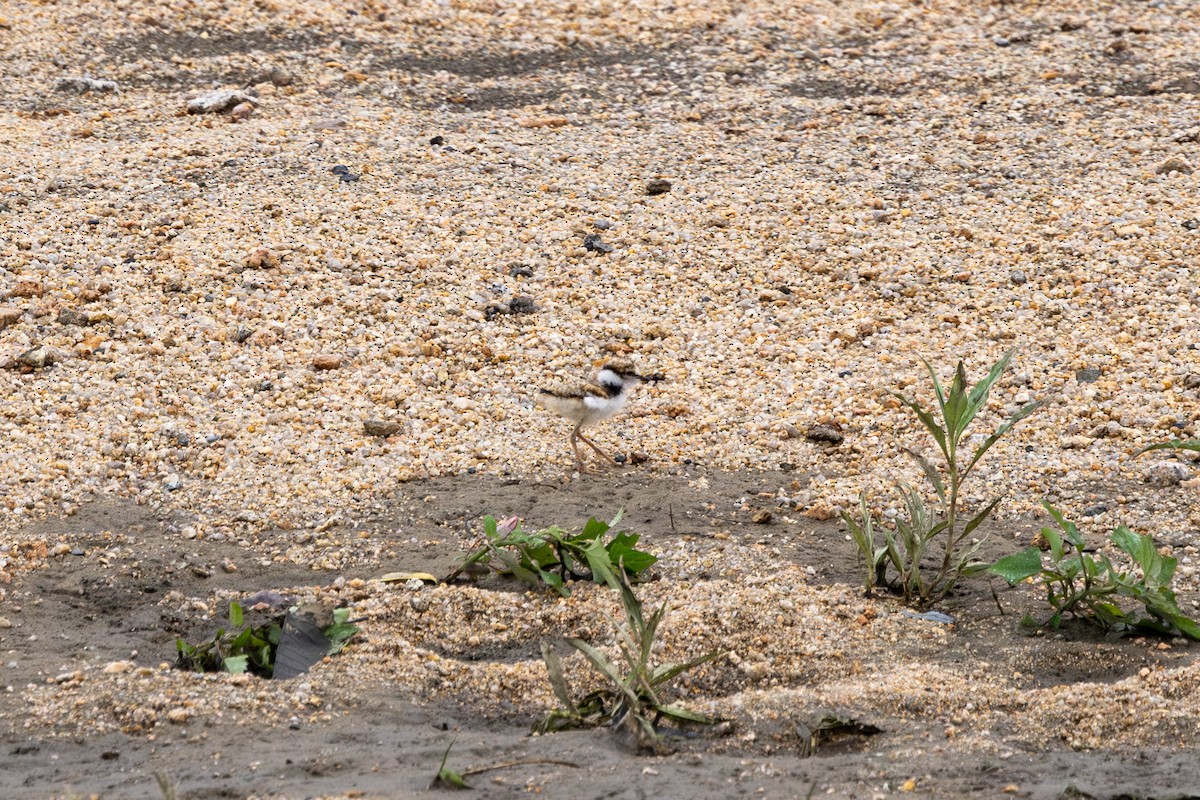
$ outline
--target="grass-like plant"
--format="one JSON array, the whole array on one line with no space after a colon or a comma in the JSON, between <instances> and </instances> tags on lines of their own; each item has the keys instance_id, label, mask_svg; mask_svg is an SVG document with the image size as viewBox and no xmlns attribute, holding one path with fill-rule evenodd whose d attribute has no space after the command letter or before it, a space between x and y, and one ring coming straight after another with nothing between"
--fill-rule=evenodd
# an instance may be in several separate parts
<instances>
[{"instance_id":1,"label":"grass-like plant","mask_svg":"<svg viewBox=\"0 0 1200 800\"><path fill-rule=\"evenodd\" d=\"M1090 554L1076 525L1046 501L1042 502L1059 528L1043 527L1041 533L1050 547L1045 555L1036 545L997 561L989 570L1014 584L1034 577L1045 589L1047 601L1054 611L1046 620L1039 622L1028 616L1022 622L1057 629L1066 614L1096 625L1107 631L1122 633L1139 630L1200 639L1200 626L1181 611L1170 587L1178 560L1159 554L1149 536L1136 534L1122 524L1111 533L1111 542L1137 565L1140 573L1118 569L1104 553ZM1127 598L1141 605L1146 613L1125 610L1116 602L1118 598Z\"/></svg>"},{"instance_id":2,"label":"grass-like plant","mask_svg":"<svg viewBox=\"0 0 1200 800\"><path fill-rule=\"evenodd\" d=\"M548 642L543 642L542 651L553 690L562 707L551 712L534 730L542 733L576 727L610 725L619 731L623 725L630 733L637 749L658 752L668 751L659 728L665 723L677 727L693 724L710 725L718 721L713 718L666 702L662 691L667 683L684 672L722 656L721 651L712 651L680 663L653 664L652 656L660 625L666 613L665 602L648 617L644 616L642 605L622 572L617 574L625 615L623 625L609 619L618 631L617 643L623 663L611 659L596 647L577 638L565 638L608 682L607 688L594 691L578 701L572 698L558 654Z\"/></svg>"},{"instance_id":3,"label":"grass-like plant","mask_svg":"<svg viewBox=\"0 0 1200 800\"><path fill-rule=\"evenodd\" d=\"M635 579L658 560L656 556L636 548L640 535L619 531L606 542L606 537L620 522L623 512L619 512L608 524L591 517L578 534L570 534L555 525L533 534L522 530L516 517L499 522L490 515L484 519L485 544L467 556L459 567L445 579L450 583L462 572L477 564L488 564L498 571L511 574L530 586L550 586L563 596L570 596L568 581L582 579L605 583L617 590L620 585L618 576Z\"/></svg>"},{"instance_id":4,"label":"grass-like plant","mask_svg":"<svg viewBox=\"0 0 1200 800\"><path fill-rule=\"evenodd\" d=\"M986 452L1014 426L1048 401L1033 401L1012 414L972 451L962 452L965 433L986 403L991 390L1016 353L1012 349L1003 355L981 381L969 387L964 365L960 360L949 388L944 388L930 362L922 360L930 374L937 403L936 414L901 393L891 392L903 405L912 410L938 447L943 461L938 466L920 453L904 448L918 462L940 504L936 514L928 508L918 491L905 483L896 487L903 501L905 516L897 517L893 528L877 523L864 498L860 498L858 515L841 514L866 565L866 590L882 585L901 592L908 601L924 607L943 599L963 575L981 571L987 566L975 558L982 541L971 543L967 539L999 504L999 496L967 519L962 519L962 496L964 483ZM889 570L895 572L895 578L888 579Z\"/></svg>"}]
</instances>

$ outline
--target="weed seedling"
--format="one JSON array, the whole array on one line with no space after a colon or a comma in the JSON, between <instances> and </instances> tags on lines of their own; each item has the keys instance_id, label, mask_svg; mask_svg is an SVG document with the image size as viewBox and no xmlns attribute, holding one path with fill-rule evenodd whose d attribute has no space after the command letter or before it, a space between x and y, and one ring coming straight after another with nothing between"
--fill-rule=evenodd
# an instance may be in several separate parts
<instances>
[{"instance_id":1,"label":"weed seedling","mask_svg":"<svg viewBox=\"0 0 1200 800\"><path fill-rule=\"evenodd\" d=\"M334 609L330 623L322 628L303 616L290 611L258 626L245 623L244 609L235 601L231 601L228 615L230 630L220 629L211 639L196 645L177 638L177 668L200 672L252 673L261 677L292 677L302 672L322 657L339 651L360 629L349 620L350 609L344 608Z\"/></svg>"},{"instance_id":2,"label":"weed seedling","mask_svg":"<svg viewBox=\"0 0 1200 800\"><path fill-rule=\"evenodd\" d=\"M1089 554L1077 526L1046 501L1042 501L1059 528L1045 527L1041 531L1049 546L1045 560L1041 549L1032 546L1021 552L998 560L989 570L1014 584L1033 577L1042 584L1053 613L1041 623L1027 616L1022 622L1031 626L1042 625L1057 630L1066 614L1119 634L1140 630L1200 639L1200 626L1181 611L1170 588L1178 560L1160 554L1149 537L1134 533L1122 524L1111 535L1111 542L1137 565L1140 573L1118 569L1105 554ZM1116 602L1118 598L1127 598L1141 605L1146 613L1123 610Z\"/></svg>"},{"instance_id":3,"label":"weed seedling","mask_svg":"<svg viewBox=\"0 0 1200 800\"><path fill-rule=\"evenodd\" d=\"M945 390L930 363L923 360L931 378L938 406L937 415L901 393L891 393L914 413L935 442L942 457L940 468L922 455L906 447L906 452L917 461L937 497L940 513L931 513L918 491L905 483L897 486L906 514L896 519L894 529L877 524L862 497L857 518L844 511L842 516L866 565L865 589L870 592L876 585L886 585L902 593L906 600L926 608L944 597L963 575L979 572L987 567L975 557L983 540L971 544L968 537L984 522L1001 500L997 497L967 520L962 519L961 501L964 482L987 451L1016 424L1045 404L1046 400L1032 402L1016 411L966 457L960 451L966 430L986 403L991 390L1016 353L1010 350L1001 357L982 380L970 388L962 361L958 363L951 386ZM923 563L928 555L936 556L933 565ZM888 581L889 567L897 577Z\"/></svg>"},{"instance_id":4,"label":"weed seedling","mask_svg":"<svg viewBox=\"0 0 1200 800\"><path fill-rule=\"evenodd\" d=\"M666 703L661 692L667 683L684 672L721 656L721 652L713 651L681 663L652 665L652 657L659 626L666 612L666 602L647 618L643 614L642 605L622 572L617 572L625 615L624 625L610 620L619 633L617 642L624 664L616 663L594 646L577 638L565 638L609 682L610 688L594 691L577 702L571 696L559 658L550 644L543 641L542 650L552 688L563 707L554 711L534 729L539 733L577 727L608 725L630 731L637 749L664 752L668 750L659 731L665 721L677 726L692 724L711 725L718 721L708 716Z\"/></svg>"},{"instance_id":5,"label":"weed seedling","mask_svg":"<svg viewBox=\"0 0 1200 800\"><path fill-rule=\"evenodd\" d=\"M524 532L515 517L501 522L490 516L484 519L485 545L469 554L458 568L445 579L450 582L474 565L488 564L498 571L511 574L530 586L550 586L563 596L570 596L569 580L590 579L619 589L618 575L635 580L658 559L654 556L636 548L640 535L617 531L606 543L607 534L620 522L623 513L619 512L608 524L591 517L580 533L573 535L556 526L534 533Z\"/></svg>"}]
</instances>

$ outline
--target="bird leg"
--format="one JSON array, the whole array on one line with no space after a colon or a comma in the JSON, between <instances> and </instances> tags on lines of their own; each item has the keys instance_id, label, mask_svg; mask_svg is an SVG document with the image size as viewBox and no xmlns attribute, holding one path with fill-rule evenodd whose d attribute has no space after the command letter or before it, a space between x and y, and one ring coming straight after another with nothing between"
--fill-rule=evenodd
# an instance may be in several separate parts
<instances>
[{"instance_id":1,"label":"bird leg","mask_svg":"<svg viewBox=\"0 0 1200 800\"><path fill-rule=\"evenodd\" d=\"M582 441L594 450L597 454L606 459L615 465L620 465L617 461L604 451L588 438L584 436L581 430L582 424L576 426L573 432L573 442ZM576 442L575 444L577 463L579 459L578 452L578 446Z\"/></svg>"}]
</instances>

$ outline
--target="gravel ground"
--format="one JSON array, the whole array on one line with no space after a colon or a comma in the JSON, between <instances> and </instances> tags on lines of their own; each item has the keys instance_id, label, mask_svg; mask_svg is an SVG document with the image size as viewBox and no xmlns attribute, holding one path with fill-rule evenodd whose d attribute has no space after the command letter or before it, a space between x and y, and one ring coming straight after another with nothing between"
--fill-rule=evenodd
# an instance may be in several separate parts
<instances>
[{"instance_id":1,"label":"gravel ground","mask_svg":"<svg viewBox=\"0 0 1200 800\"><path fill-rule=\"evenodd\" d=\"M1200 593L1195 565L1200 517L1193 460L1136 451L1153 442L1196 435L1200 373L1195 266L1200 240L1199 12L1191 2L909 3L370 2L355 6L276 0L244 6L202 2L8 4L1 8L0 323L0 616L25 579L72 551L138 553L146 538L81 542L79 530L50 537L40 522L118 500L149 511L144 527L179 547L230 546L232 560L347 573L385 563L391 543L359 534L360 522L389 513L415 480L512 480L593 493L621 478L570 479L569 425L535 406L535 386L585 378L598 358L620 354L668 380L639 390L625 415L594 430L600 444L626 453L644 484L686 485L698 470L771 478L769 506L817 525L865 491L885 509L893 481L918 477L899 445L926 446L889 387L930 400L922 356L946 379L959 358L976 377L1011 347L1019 352L981 419L981 431L1035 397L1052 401L988 453L967 502L1004 492L1003 519L1024 519L1047 497L1098 532L1123 522L1173 550L1186 608ZM731 585L664 575L663 597L701 609L715 592L766 607L793 596L792 625L854 593L839 584L807 596L803 553L762 588L754 557ZM792 677L772 688L708 685L722 710L785 708L808 674L771 658ZM1174 717L1161 730L1105 723L1070 746L1160 746L1196 732ZM1194 669L1161 678L1127 673L1104 693L1154 689L1154 697L1186 697ZM401 620L407 600L364 583L360 598L345 584L333 590L379 619ZM865 697L894 713L891 684L869 675L817 698ZM493 682L547 699L529 664L460 691L481 700ZM489 593L442 587L446 623L479 602L492 620ZM1021 704L1020 681L974 709L1005 719ZM934 675L961 717L975 681L968 669L954 681ZM1038 705L1061 720L1086 713L1086 700L1066 693ZM573 612L539 600L536 624L551 631ZM179 676L151 673L147 691L167 690ZM164 599L173 608L200 601L211 615L218 597ZM114 672L99 704L130 690ZM892 610L898 642L919 633ZM762 663L739 639L740 668ZM50 706L48 724L62 724L67 706ZM814 441L814 425L841 442Z\"/></svg>"}]
</instances>

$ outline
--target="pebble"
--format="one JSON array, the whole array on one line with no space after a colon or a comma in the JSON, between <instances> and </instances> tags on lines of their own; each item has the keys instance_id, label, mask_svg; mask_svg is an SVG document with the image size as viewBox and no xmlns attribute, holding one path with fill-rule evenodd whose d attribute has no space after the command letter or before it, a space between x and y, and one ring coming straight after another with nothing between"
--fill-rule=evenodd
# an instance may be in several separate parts
<instances>
[{"instance_id":1,"label":"pebble","mask_svg":"<svg viewBox=\"0 0 1200 800\"><path fill-rule=\"evenodd\" d=\"M78 94L94 93L115 93L119 92L118 82L107 79L99 79L88 77L64 77L57 80L54 87L56 91Z\"/></svg>"},{"instance_id":2,"label":"pebble","mask_svg":"<svg viewBox=\"0 0 1200 800\"><path fill-rule=\"evenodd\" d=\"M1189 479L1192 475L1191 470L1182 463L1175 461L1160 461L1145 469L1143 473L1144 478L1152 485L1160 487L1166 487L1175 486Z\"/></svg>"},{"instance_id":3,"label":"pebble","mask_svg":"<svg viewBox=\"0 0 1200 800\"><path fill-rule=\"evenodd\" d=\"M672 184L669 180L662 178L658 178L647 181L645 191L647 195L654 196L671 192L672 188Z\"/></svg>"},{"instance_id":4,"label":"pebble","mask_svg":"<svg viewBox=\"0 0 1200 800\"><path fill-rule=\"evenodd\" d=\"M592 233L586 235L583 240L583 245L586 250L606 254L611 253L615 250L613 246L604 242L601 238L599 234Z\"/></svg>"},{"instance_id":5,"label":"pebble","mask_svg":"<svg viewBox=\"0 0 1200 800\"><path fill-rule=\"evenodd\" d=\"M333 354L318 354L313 358L312 363L314 369L318 370L327 371L339 369L343 364L341 357Z\"/></svg>"},{"instance_id":6,"label":"pebble","mask_svg":"<svg viewBox=\"0 0 1200 800\"><path fill-rule=\"evenodd\" d=\"M384 438L389 437L399 432L403 426L401 422L394 420L386 420L375 418L371 418L363 421L363 430L366 435L371 436Z\"/></svg>"},{"instance_id":7,"label":"pebble","mask_svg":"<svg viewBox=\"0 0 1200 800\"><path fill-rule=\"evenodd\" d=\"M201 94L188 100L186 108L188 114L203 114L224 112L232 109L242 103L254 104L255 98L240 90L221 89Z\"/></svg>"}]
</instances>

